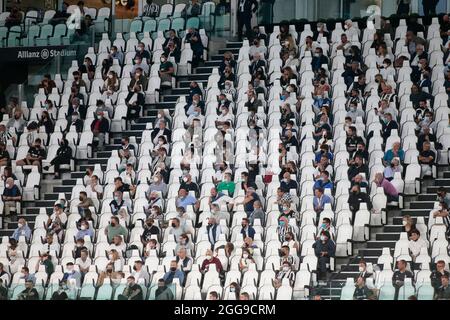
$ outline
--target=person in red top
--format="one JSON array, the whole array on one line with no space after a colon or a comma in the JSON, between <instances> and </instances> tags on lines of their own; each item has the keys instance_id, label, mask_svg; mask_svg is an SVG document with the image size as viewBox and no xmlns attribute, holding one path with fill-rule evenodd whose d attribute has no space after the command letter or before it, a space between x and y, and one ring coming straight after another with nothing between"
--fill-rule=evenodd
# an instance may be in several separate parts
<instances>
[{"instance_id":1,"label":"person in red top","mask_svg":"<svg viewBox=\"0 0 450 320\"><path fill-rule=\"evenodd\" d=\"M91 129L94 135L98 140L98 151L102 151L105 139L105 135L109 130L109 124L108 120L104 118L104 113L103 111L99 111L98 113L97 111L97 117L91 124Z\"/></svg>"},{"instance_id":2,"label":"person in red top","mask_svg":"<svg viewBox=\"0 0 450 320\"><path fill-rule=\"evenodd\" d=\"M209 248L206 252L206 258L203 262L201 267L201 271L205 273L206 272L209 270L209 266L210 264L214 264L216 265L216 269L220 274L223 270L222 265L220 260L212 255L212 250L210 249Z\"/></svg>"}]
</instances>

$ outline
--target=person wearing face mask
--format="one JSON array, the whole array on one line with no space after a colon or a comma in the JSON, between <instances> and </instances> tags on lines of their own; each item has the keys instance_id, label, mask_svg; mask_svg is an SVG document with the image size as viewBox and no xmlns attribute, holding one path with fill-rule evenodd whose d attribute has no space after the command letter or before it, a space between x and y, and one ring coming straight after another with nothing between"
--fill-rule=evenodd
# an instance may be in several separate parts
<instances>
[{"instance_id":1,"label":"person wearing face mask","mask_svg":"<svg viewBox=\"0 0 450 320\"><path fill-rule=\"evenodd\" d=\"M111 219L110 223L105 229L105 234L107 235L108 241L111 244L115 236L120 236L127 237L128 233L127 229L119 223L119 221L118 217L112 216Z\"/></svg>"},{"instance_id":2,"label":"person wearing face mask","mask_svg":"<svg viewBox=\"0 0 450 320\"><path fill-rule=\"evenodd\" d=\"M221 94L223 94L230 100L234 100L236 97L237 92L232 81L226 80L224 84L224 88L221 90Z\"/></svg>"},{"instance_id":3,"label":"person wearing face mask","mask_svg":"<svg viewBox=\"0 0 450 320\"><path fill-rule=\"evenodd\" d=\"M176 260L172 260L170 263L170 267L168 273L167 271L163 277L164 280L166 285L168 285L172 284L173 280L173 279L177 278L178 279L181 286L185 285L184 284L185 274L179 269L178 268L178 264Z\"/></svg>"},{"instance_id":4,"label":"person wearing face mask","mask_svg":"<svg viewBox=\"0 0 450 320\"><path fill-rule=\"evenodd\" d=\"M192 182L192 177L190 173L186 174L180 179L180 186L179 190L184 189L188 192L193 191L198 198L199 194L199 188L197 184L193 180Z\"/></svg>"},{"instance_id":5,"label":"person wearing face mask","mask_svg":"<svg viewBox=\"0 0 450 320\"><path fill-rule=\"evenodd\" d=\"M236 184L232 181L231 177L231 173L226 173L228 172L224 173L224 178L217 186L217 191L220 192L227 191L229 196L232 197L234 194Z\"/></svg>"},{"instance_id":6,"label":"person wearing face mask","mask_svg":"<svg viewBox=\"0 0 450 320\"><path fill-rule=\"evenodd\" d=\"M355 286L355 290L353 296L353 300L367 300L372 299L373 293L366 285L364 277L358 277Z\"/></svg>"},{"instance_id":7,"label":"person wearing face mask","mask_svg":"<svg viewBox=\"0 0 450 320\"><path fill-rule=\"evenodd\" d=\"M287 232L285 235L285 240L282 244L282 246L288 246L290 250L294 249L298 252L300 252L300 246L299 242L295 240L295 236L293 232Z\"/></svg>"},{"instance_id":8,"label":"person wearing face mask","mask_svg":"<svg viewBox=\"0 0 450 320\"><path fill-rule=\"evenodd\" d=\"M13 179L14 178L10 177L5 180L5 187L3 191L2 198L4 205L4 216L9 219L13 216L18 215L17 208L17 204L22 200L22 196L20 190L17 185L16 186Z\"/></svg>"},{"instance_id":9,"label":"person wearing face mask","mask_svg":"<svg viewBox=\"0 0 450 320\"><path fill-rule=\"evenodd\" d=\"M328 65L329 62L328 57L323 54L323 49L320 47L316 47L314 55L311 61L312 70L315 72L317 72L322 66L324 64Z\"/></svg>"},{"instance_id":10,"label":"person wearing face mask","mask_svg":"<svg viewBox=\"0 0 450 320\"><path fill-rule=\"evenodd\" d=\"M222 234L221 226L217 223L219 222L215 219L216 218L211 216L208 220L208 223L206 227L206 234L208 235L208 239L211 245L211 248L213 248L215 244L219 239L220 234Z\"/></svg>"},{"instance_id":11,"label":"person wearing face mask","mask_svg":"<svg viewBox=\"0 0 450 320\"><path fill-rule=\"evenodd\" d=\"M103 151L103 149L105 141L105 135L109 130L109 121L104 117L104 113L102 112L97 112L97 116L95 120L91 123L91 129L94 135L94 141L97 140L98 144L97 151Z\"/></svg>"},{"instance_id":12,"label":"person wearing face mask","mask_svg":"<svg viewBox=\"0 0 450 320\"><path fill-rule=\"evenodd\" d=\"M50 300L70 300L66 291L68 290L67 281L63 280L61 280L59 284L58 290L53 293Z\"/></svg>"},{"instance_id":13,"label":"person wearing face mask","mask_svg":"<svg viewBox=\"0 0 450 320\"><path fill-rule=\"evenodd\" d=\"M172 86L172 78L174 75L174 68L172 62L169 61L167 56L166 54L162 54L160 58L160 65L159 72L158 72L161 79L161 86L164 88L171 88Z\"/></svg>"},{"instance_id":14,"label":"person wearing face mask","mask_svg":"<svg viewBox=\"0 0 450 320\"><path fill-rule=\"evenodd\" d=\"M174 295L170 287L165 284L165 280L162 278L158 280L158 289L156 289L155 294L155 300L174 300Z\"/></svg>"},{"instance_id":15,"label":"person wearing face mask","mask_svg":"<svg viewBox=\"0 0 450 320\"><path fill-rule=\"evenodd\" d=\"M266 63L263 59L263 57L259 52L255 52L253 55L253 58L250 65L249 66L249 73L252 75L254 75L258 69L262 68L266 68Z\"/></svg>"},{"instance_id":16,"label":"person wearing face mask","mask_svg":"<svg viewBox=\"0 0 450 320\"><path fill-rule=\"evenodd\" d=\"M38 300L40 299L39 294L34 286L34 285L33 281L25 281L25 289L17 296L17 300Z\"/></svg>"},{"instance_id":17,"label":"person wearing face mask","mask_svg":"<svg viewBox=\"0 0 450 320\"><path fill-rule=\"evenodd\" d=\"M225 100L226 98L222 100L224 104L219 106L220 114L219 116L218 114L215 124L218 129L222 129L225 122L230 122L234 121L234 117L232 113L229 112L229 100L228 102L228 106L226 103L227 100Z\"/></svg>"},{"instance_id":18,"label":"person wearing face mask","mask_svg":"<svg viewBox=\"0 0 450 320\"><path fill-rule=\"evenodd\" d=\"M136 53L134 59L135 59L138 57L143 61L147 62L147 65L150 60L150 54L148 50L146 50L146 47L144 43L140 42L139 42L136 49Z\"/></svg>"},{"instance_id":19,"label":"person wearing face mask","mask_svg":"<svg viewBox=\"0 0 450 320\"><path fill-rule=\"evenodd\" d=\"M16 108L14 112L14 116L10 119L8 121L6 126L9 132L13 127L18 134L23 133L27 123L22 117L23 115L22 111L20 108Z\"/></svg>"},{"instance_id":20,"label":"person wearing face mask","mask_svg":"<svg viewBox=\"0 0 450 320\"><path fill-rule=\"evenodd\" d=\"M85 82L82 78L81 73L78 71L74 71L72 74L73 78L72 87L75 87L79 92L79 90L81 87L85 87L86 88L87 86Z\"/></svg>"},{"instance_id":21,"label":"person wearing face mask","mask_svg":"<svg viewBox=\"0 0 450 320\"><path fill-rule=\"evenodd\" d=\"M205 258L202 263L200 269L200 270L202 273L206 273L209 269L209 265L214 264L216 265L216 268L217 272L222 273L223 269L221 261L217 258L218 257L213 256L213 252L211 249L207 249L205 254Z\"/></svg>"},{"instance_id":22,"label":"person wearing face mask","mask_svg":"<svg viewBox=\"0 0 450 320\"><path fill-rule=\"evenodd\" d=\"M64 282L69 282L73 279L75 282L76 283L76 287L80 287L81 280L81 276L80 272L74 269L74 263L72 262L68 262L66 265L65 272L61 281Z\"/></svg>"},{"instance_id":23,"label":"person wearing face mask","mask_svg":"<svg viewBox=\"0 0 450 320\"><path fill-rule=\"evenodd\" d=\"M18 223L17 227L14 231L12 237L14 239L17 241L19 241L19 237L21 236L25 236L26 241L28 241L30 240L32 231L31 230L27 223L27 222L24 218L20 218L18 221Z\"/></svg>"},{"instance_id":24,"label":"person wearing face mask","mask_svg":"<svg viewBox=\"0 0 450 320\"><path fill-rule=\"evenodd\" d=\"M402 232L407 232L408 238L410 238L413 230L417 230L416 225L414 221L410 215L404 215L402 221Z\"/></svg>"},{"instance_id":25,"label":"person wearing face mask","mask_svg":"<svg viewBox=\"0 0 450 320\"><path fill-rule=\"evenodd\" d=\"M239 270L243 273L247 271L249 267L250 264L255 263L255 261L250 252L249 249L245 248L242 250L242 254L241 257L239 261Z\"/></svg>"},{"instance_id":26,"label":"person wearing face mask","mask_svg":"<svg viewBox=\"0 0 450 320\"><path fill-rule=\"evenodd\" d=\"M129 275L127 279L127 285L123 292L118 296L118 300L143 300L143 293L142 289L140 285L136 283L136 279L133 275Z\"/></svg>"},{"instance_id":27,"label":"person wearing face mask","mask_svg":"<svg viewBox=\"0 0 450 320\"><path fill-rule=\"evenodd\" d=\"M254 58L256 53L260 55L260 57L264 57L267 53L267 49L263 41L255 37L252 43L252 47L251 45L249 51L250 58Z\"/></svg>"},{"instance_id":28,"label":"person wearing face mask","mask_svg":"<svg viewBox=\"0 0 450 320\"><path fill-rule=\"evenodd\" d=\"M286 240L285 238L287 233L293 232L293 228L292 227L289 223L289 218L285 215L280 215L280 216L278 219L278 223L276 231L277 231L278 238L280 242L284 242ZM284 207L285 209L288 207Z\"/></svg>"},{"instance_id":29,"label":"person wearing face mask","mask_svg":"<svg viewBox=\"0 0 450 320\"><path fill-rule=\"evenodd\" d=\"M118 272L122 271L123 267L123 263L122 260L119 255L118 251L114 249L113 249L108 252L108 260L109 258L108 264L113 266L113 270L116 272ZM113 237L116 238L117 236Z\"/></svg>"},{"instance_id":30,"label":"person wearing face mask","mask_svg":"<svg viewBox=\"0 0 450 320\"><path fill-rule=\"evenodd\" d=\"M87 183L86 192L89 198L90 196L90 198L94 197L94 193L96 194L98 199L102 199L103 195L103 186L99 183L99 179L97 175L92 175L90 179L89 183Z\"/></svg>"},{"instance_id":31,"label":"person wearing face mask","mask_svg":"<svg viewBox=\"0 0 450 320\"><path fill-rule=\"evenodd\" d=\"M72 158L72 148L70 147L67 139L62 139L60 142L60 146L57 151L56 154L55 158L52 159L49 164L51 164L43 167L44 170L47 171L49 170L50 166L54 166L55 176L55 178L59 178L61 174L61 170L60 169L61 165L69 165Z\"/></svg>"},{"instance_id":32,"label":"person wearing face mask","mask_svg":"<svg viewBox=\"0 0 450 320\"><path fill-rule=\"evenodd\" d=\"M262 208L262 205L260 201L255 201L254 204L254 209L250 214L248 217L249 219L250 225L253 225L255 221L255 219L259 219L260 223L261 226L265 226L265 213Z\"/></svg>"},{"instance_id":33,"label":"person wearing face mask","mask_svg":"<svg viewBox=\"0 0 450 320\"><path fill-rule=\"evenodd\" d=\"M326 279L328 269L326 265L330 263L330 257L334 257L335 251L335 244L330 238L330 234L325 231L321 233L320 237L313 245L316 257L318 258L318 266L319 272L318 279Z\"/></svg>"}]
</instances>

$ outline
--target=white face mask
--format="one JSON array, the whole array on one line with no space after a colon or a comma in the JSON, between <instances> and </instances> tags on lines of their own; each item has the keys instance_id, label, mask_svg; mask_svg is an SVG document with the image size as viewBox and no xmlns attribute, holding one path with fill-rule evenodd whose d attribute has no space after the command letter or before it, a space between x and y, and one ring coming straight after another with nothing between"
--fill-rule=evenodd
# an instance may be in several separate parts
<instances>
[{"instance_id":1,"label":"white face mask","mask_svg":"<svg viewBox=\"0 0 450 320\"><path fill-rule=\"evenodd\" d=\"M320 236L320 240L323 241L325 241L325 236L321 235L323 236Z\"/></svg>"},{"instance_id":2,"label":"white face mask","mask_svg":"<svg viewBox=\"0 0 450 320\"><path fill-rule=\"evenodd\" d=\"M212 256L211 255L207 255L206 258L207 260L211 260L212 258Z\"/></svg>"},{"instance_id":3,"label":"white face mask","mask_svg":"<svg viewBox=\"0 0 450 320\"><path fill-rule=\"evenodd\" d=\"M283 266L283 271L287 271L285 272L289 271L289 267L287 266Z\"/></svg>"},{"instance_id":4,"label":"white face mask","mask_svg":"<svg viewBox=\"0 0 450 320\"><path fill-rule=\"evenodd\" d=\"M363 267L359 267L359 272L363 272L364 270L364 268Z\"/></svg>"},{"instance_id":5,"label":"white face mask","mask_svg":"<svg viewBox=\"0 0 450 320\"><path fill-rule=\"evenodd\" d=\"M157 115L158 118L162 118L162 115L160 114Z\"/></svg>"},{"instance_id":6,"label":"white face mask","mask_svg":"<svg viewBox=\"0 0 450 320\"><path fill-rule=\"evenodd\" d=\"M112 260L113 259L113 255L111 254L108 255L109 260Z\"/></svg>"},{"instance_id":7,"label":"white face mask","mask_svg":"<svg viewBox=\"0 0 450 320\"><path fill-rule=\"evenodd\" d=\"M81 230L85 230L88 228L84 225L82 225L81 228Z\"/></svg>"},{"instance_id":8,"label":"white face mask","mask_svg":"<svg viewBox=\"0 0 450 320\"><path fill-rule=\"evenodd\" d=\"M22 223L18 223L18 228L22 228L23 226L23 224Z\"/></svg>"},{"instance_id":9,"label":"white face mask","mask_svg":"<svg viewBox=\"0 0 450 320\"><path fill-rule=\"evenodd\" d=\"M246 259L248 258L248 254L243 254L243 258Z\"/></svg>"},{"instance_id":10,"label":"white face mask","mask_svg":"<svg viewBox=\"0 0 450 320\"><path fill-rule=\"evenodd\" d=\"M111 79L113 78L113 75L108 75L108 78Z\"/></svg>"},{"instance_id":11,"label":"white face mask","mask_svg":"<svg viewBox=\"0 0 450 320\"><path fill-rule=\"evenodd\" d=\"M403 226L406 226L407 225L407 221L403 220L402 223Z\"/></svg>"},{"instance_id":12,"label":"white face mask","mask_svg":"<svg viewBox=\"0 0 450 320\"><path fill-rule=\"evenodd\" d=\"M188 180L187 177L184 177L183 180L185 182L189 181Z\"/></svg>"},{"instance_id":13,"label":"white face mask","mask_svg":"<svg viewBox=\"0 0 450 320\"><path fill-rule=\"evenodd\" d=\"M165 62L165 58L160 57L162 58L160 58L161 63L164 63Z\"/></svg>"}]
</instances>

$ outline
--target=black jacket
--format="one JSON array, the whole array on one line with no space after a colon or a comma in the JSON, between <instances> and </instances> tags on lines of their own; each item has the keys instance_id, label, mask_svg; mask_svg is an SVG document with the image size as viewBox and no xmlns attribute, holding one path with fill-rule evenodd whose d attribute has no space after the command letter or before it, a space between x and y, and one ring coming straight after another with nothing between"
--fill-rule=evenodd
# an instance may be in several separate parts
<instances>
[{"instance_id":1,"label":"black jacket","mask_svg":"<svg viewBox=\"0 0 450 320\"><path fill-rule=\"evenodd\" d=\"M94 130L94 128L97 122L100 121L101 121L100 125L99 130L101 133L105 133L109 131L109 123L107 119L103 118L101 120L97 119L92 122L91 125L91 130Z\"/></svg>"},{"instance_id":2,"label":"black jacket","mask_svg":"<svg viewBox=\"0 0 450 320\"><path fill-rule=\"evenodd\" d=\"M239 15L245 16L247 17L252 16L252 12L255 13L257 12L258 6L258 2L255 0L238 0L237 6L238 14ZM240 5L242 1L246 1L244 2L243 13L241 10Z\"/></svg>"},{"instance_id":3,"label":"black jacket","mask_svg":"<svg viewBox=\"0 0 450 320\"><path fill-rule=\"evenodd\" d=\"M163 135L166 136L168 143L171 143L171 130L165 128L163 132ZM155 139L157 135L160 130L161 129L157 128L152 131L151 136L152 140L154 140Z\"/></svg>"},{"instance_id":4,"label":"black jacket","mask_svg":"<svg viewBox=\"0 0 450 320\"><path fill-rule=\"evenodd\" d=\"M370 210L372 209L372 205L369 197L366 193L362 192L356 193L351 192L348 199L349 206L351 211L353 212L357 212L360 208L360 203L361 203L365 202L367 205L367 209Z\"/></svg>"}]
</instances>

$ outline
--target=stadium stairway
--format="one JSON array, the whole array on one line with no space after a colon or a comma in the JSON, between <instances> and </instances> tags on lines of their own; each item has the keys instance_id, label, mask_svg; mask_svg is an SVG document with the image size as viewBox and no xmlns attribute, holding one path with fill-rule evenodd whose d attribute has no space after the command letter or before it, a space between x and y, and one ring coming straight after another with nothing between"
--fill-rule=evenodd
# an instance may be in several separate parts
<instances>
[{"instance_id":1,"label":"stadium stairway","mask_svg":"<svg viewBox=\"0 0 450 320\"><path fill-rule=\"evenodd\" d=\"M388 223L382 227L371 227L370 231L371 239L365 243L358 244L354 244L353 257L337 259L336 270L329 278L328 283L320 286L316 289L315 293L321 295L323 299L340 300L341 289L345 284L347 278L356 278L359 273L359 261L363 258L367 263L377 264L378 259L382 254L383 247L389 247L393 256L396 241L399 240L402 229L402 217L409 214L414 220L418 217L423 217L426 225L428 221L429 214L432 209L437 198L436 192L438 188L443 187L450 193L450 167L447 166L438 168L438 178L431 180L422 180L421 185L421 191L418 195L406 196L404 200L404 204L405 208L401 210L397 208L389 208L387 212L387 217Z\"/></svg>"}]
</instances>

